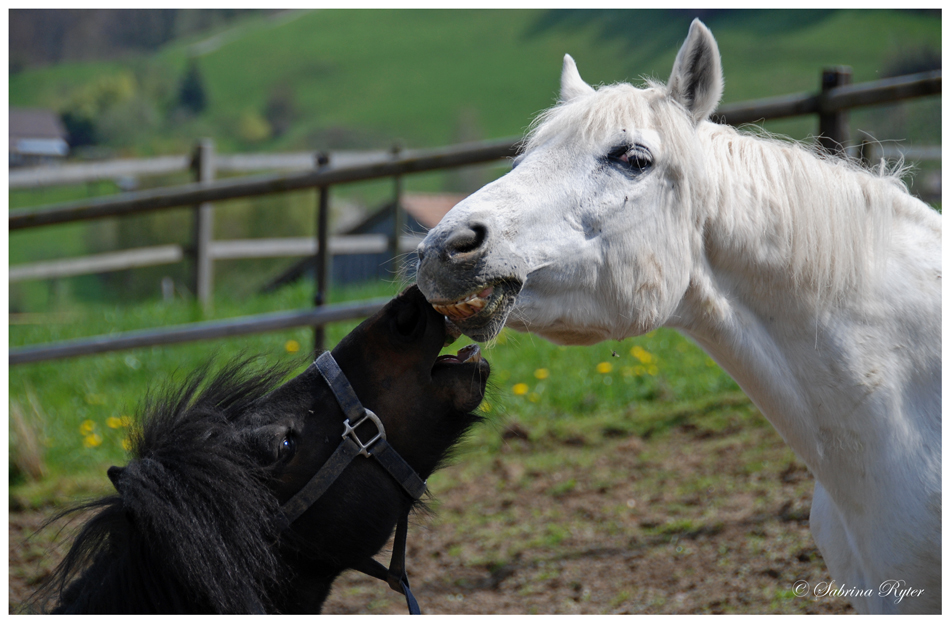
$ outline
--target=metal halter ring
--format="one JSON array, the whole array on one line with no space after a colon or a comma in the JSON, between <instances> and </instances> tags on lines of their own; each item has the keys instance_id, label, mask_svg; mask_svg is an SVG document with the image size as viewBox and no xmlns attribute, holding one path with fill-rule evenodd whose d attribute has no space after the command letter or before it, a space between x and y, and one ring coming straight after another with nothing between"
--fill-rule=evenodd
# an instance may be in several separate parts
<instances>
[{"instance_id":1,"label":"metal halter ring","mask_svg":"<svg viewBox=\"0 0 950 623\"><path fill-rule=\"evenodd\" d=\"M384 426L375 413L364 407L364 415L355 425L351 425L348 417L344 422L345 429L342 436L345 440L348 436L361 448L359 454L365 457L372 456L368 449L381 439L385 440L386 438ZM374 437L368 442L364 444L359 438L355 432L358 427L364 423L368 418L375 424L377 431Z\"/></svg>"}]
</instances>

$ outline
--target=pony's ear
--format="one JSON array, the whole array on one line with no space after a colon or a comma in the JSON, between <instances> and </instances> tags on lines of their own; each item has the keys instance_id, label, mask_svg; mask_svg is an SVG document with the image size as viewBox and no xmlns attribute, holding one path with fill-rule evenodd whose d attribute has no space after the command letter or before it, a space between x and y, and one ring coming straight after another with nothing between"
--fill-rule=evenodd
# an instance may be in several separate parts
<instances>
[{"instance_id":1,"label":"pony's ear","mask_svg":"<svg viewBox=\"0 0 950 623\"><path fill-rule=\"evenodd\" d=\"M669 95L685 107L696 123L706 119L716 108L723 92L723 78L719 50L713 35L701 21L694 19L692 23L686 40L677 55L668 84Z\"/></svg>"},{"instance_id":2,"label":"pony's ear","mask_svg":"<svg viewBox=\"0 0 950 623\"><path fill-rule=\"evenodd\" d=\"M561 84L560 101L565 102L582 95L593 93L594 89L585 82L581 77L577 69L575 62L569 54L565 54L563 64L561 78Z\"/></svg>"},{"instance_id":3,"label":"pony's ear","mask_svg":"<svg viewBox=\"0 0 950 623\"><path fill-rule=\"evenodd\" d=\"M107 470L107 474L115 489L118 491L119 487L119 481L126 468L122 467L112 466Z\"/></svg>"}]
</instances>

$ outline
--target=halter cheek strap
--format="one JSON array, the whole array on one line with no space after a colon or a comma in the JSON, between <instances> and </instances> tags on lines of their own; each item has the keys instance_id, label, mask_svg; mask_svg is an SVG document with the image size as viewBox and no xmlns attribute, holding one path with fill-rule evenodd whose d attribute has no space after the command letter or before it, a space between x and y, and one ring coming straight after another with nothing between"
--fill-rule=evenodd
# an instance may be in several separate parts
<instances>
[{"instance_id":1,"label":"halter cheek strap","mask_svg":"<svg viewBox=\"0 0 950 623\"><path fill-rule=\"evenodd\" d=\"M363 406L337 363L327 350L313 363L327 382L347 418L344 423L343 439L332 455L304 487L282 506L287 528L321 497L356 456L374 457L413 499L419 500L426 491L426 484L386 440L383 424L373 412ZM405 552L408 524L408 516L411 509L407 509L397 522L392 559L388 569L371 557L361 562L353 568L374 577L386 581L392 589L405 595L410 614L422 614L410 589L405 568ZM376 434L365 443L356 435L356 429L367 421L376 425Z\"/></svg>"}]
</instances>

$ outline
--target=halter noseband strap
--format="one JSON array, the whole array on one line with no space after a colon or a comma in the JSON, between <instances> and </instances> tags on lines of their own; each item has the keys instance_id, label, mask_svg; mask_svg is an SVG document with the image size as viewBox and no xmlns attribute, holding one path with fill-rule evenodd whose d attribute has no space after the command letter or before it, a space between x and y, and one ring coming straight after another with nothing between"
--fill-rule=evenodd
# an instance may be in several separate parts
<instances>
[{"instance_id":1,"label":"halter noseband strap","mask_svg":"<svg viewBox=\"0 0 950 623\"><path fill-rule=\"evenodd\" d=\"M426 484L386 440L383 424L373 412L363 406L331 353L327 351L318 357L314 364L327 382L346 416L343 439L333 454L304 487L281 507L288 526L292 523L321 497L352 460L361 455L375 458L393 477L413 499L420 499L426 490ZM405 595L410 614L421 614L420 609L411 592L405 568L405 553L409 508L397 522L392 559L388 569L371 557L353 568L374 577L386 581L392 589ZM357 435L355 430L368 420L376 426L376 434L365 444Z\"/></svg>"}]
</instances>

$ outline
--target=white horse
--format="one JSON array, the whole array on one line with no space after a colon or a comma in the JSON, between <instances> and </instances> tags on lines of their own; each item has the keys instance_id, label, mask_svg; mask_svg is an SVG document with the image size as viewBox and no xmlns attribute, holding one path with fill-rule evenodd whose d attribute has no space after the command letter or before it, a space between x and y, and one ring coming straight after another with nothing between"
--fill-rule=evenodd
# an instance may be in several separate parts
<instances>
[{"instance_id":1,"label":"white horse","mask_svg":"<svg viewBox=\"0 0 950 623\"><path fill-rule=\"evenodd\" d=\"M582 80L571 57L564 56L560 102L537 120L512 171L458 204L419 246L418 284L430 302L475 340L491 339L504 324L563 344L587 344L643 334L660 326L674 327L694 340L735 379L816 477L810 527L833 579L861 612L940 612L941 601L941 217L907 192L898 178L881 167L873 171L801 146L742 133L707 120L719 102L723 83L718 46L708 29L697 20L678 54L668 84L650 83L642 90L623 83L594 89Z\"/></svg>"}]
</instances>

